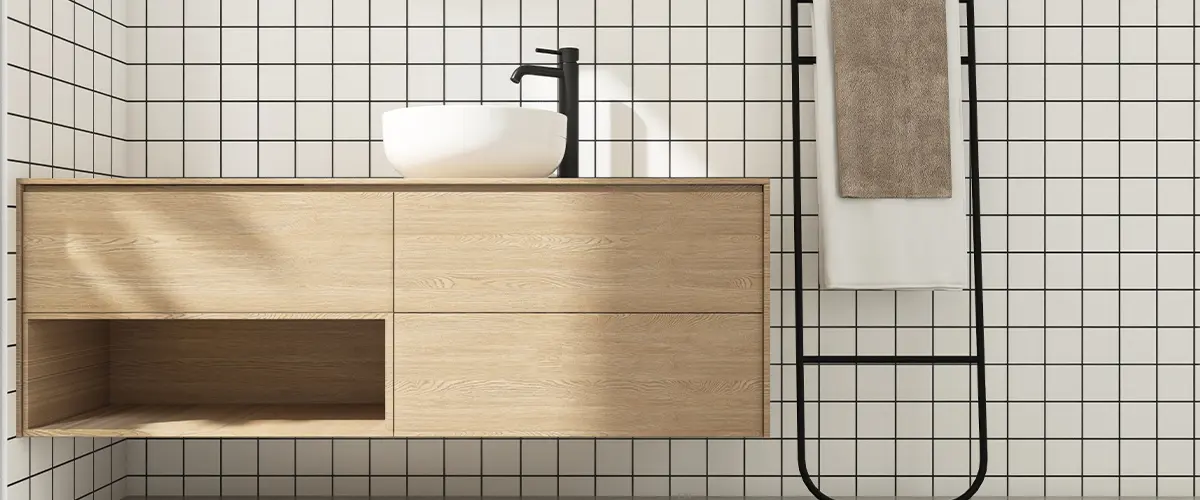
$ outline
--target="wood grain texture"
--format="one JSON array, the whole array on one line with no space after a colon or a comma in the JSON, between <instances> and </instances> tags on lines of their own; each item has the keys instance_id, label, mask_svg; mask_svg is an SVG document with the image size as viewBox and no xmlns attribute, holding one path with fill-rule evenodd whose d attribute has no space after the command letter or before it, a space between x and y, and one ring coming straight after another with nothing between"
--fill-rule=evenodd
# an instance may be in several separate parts
<instances>
[{"instance_id":1,"label":"wood grain texture","mask_svg":"<svg viewBox=\"0 0 1200 500\"><path fill-rule=\"evenodd\" d=\"M395 417L394 413L395 405L395 378L396 374L395 353L394 316L388 314L386 320L383 321L384 327L384 420L384 428L378 432L391 437L394 433L394 427Z\"/></svg>"},{"instance_id":2,"label":"wood grain texture","mask_svg":"<svg viewBox=\"0 0 1200 500\"><path fill-rule=\"evenodd\" d=\"M395 311L400 312L664 312L672 313L761 312L764 306L764 282L763 186L713 187L629 187L624 188L467 190L452 189L396 192Z\"/></svg>"},{"instance_id":3,"label":"wood grain texture","mask_svg":"<svg viewBox=\"0 0 1200 500\"><path fill-rule=\"evenodd\" d=\"M17 179L18 186L61 186L65 185L84 186L306 186L321 187L344 186L381 186L402 189L409 186L600 186L642 185L663 186L700 186L711 185L736 186L767 185L770 179L733 177L727 178L613 178L576 178L572 179L550 178L482 178L478 179L460 178L426 179L379 178L131 178L35 179Z\"/></svg>"},{"instance_id":4,"label":"wood grain texture","mask_svg":"<svg viewBox=\"0 0 1200 500\"><path fill-rule=\"evenodd\" d=\"M766 347L763 351L763 380L767 382L763 384L763 407L767 410L763 411L763 423L764 435L769 435L771 427L770 395L771 367L771 282L772 282L770 273L771 267L771 189L768 182L763 188L763 207L762 216L763 246L763 281L766 285L763 289L762 327L765 334Z\"/></svg>"},{"instance_id":5,"label":"wood grain texture","mask_svg":"<svg viewBox=\"0 0 1200 500\"><path fill-rule=\"evenodd\" d=\"M350 436L392 436L393 380L392 314L329 313L175 314L139 313L103 314L28 314L22 348L30 352L19 364L22 381L33 390L22 393L33 417L20 435L39 436L289 436L293 437ZM80 384L86 391L74 390Z\"/></svg>"},{"instance_id":6,"label":"wood grain texture","mask_svg":"<svg viewBox=\"0 0 1200 500\"><path fill-rule=\"evenodd\" d=\"M103 321L86 320L66 322L46 321L30 321L24 325L23 341L19 345L18 373L21 381L18 392L21 430L39 426L103 407L109 399L109 332L107 323Z\"/></svg>"},{"instance_id":7,"label":"wood grain texture","mask_svg":"<svg viewBox=\"0 0 1200 500\"><path fill-rule=\"evenodd\" d=\"M382 405L114 405L28 431L30 436L127 437L382 437L391 435L390 426L384 423Z\"/></svg>"},{"instance_id":8,"label":"wood grain texture","mask_svg":"<svg viewBox=\"0 0 1200 500\"><path fill-rule=\"evenodd\" d=\"M386 388L385 321L295 320L199 320L177 321L116 320L111 322L111 403L141 405L290 404L384 404Z\"/></svg>"},{"instance_id":9,"label":"wood grain texture","mask_svg":"<svg viewBox=\"0 0 1200 500\"><path fill-rule=\"evenodd\" d=\"M390 311L392 193L315 190L202 188L122 188L84 189L73 184L25 189L22 196L22 306L25 312L328 312Z\"/></svg>"},{"instance_id":10,"label":"wood grain texture","mask_svg":"<svg viewBox=\"0 0 1200 500\"><path fill-rule=\"evenodd\" d=\"M19 436L24 436L29 427L27 394L28 386L28 374L27 337L26 333L28 329L27 316L24 312L23 283L24 254L21 235L23 234L22 217L23 211L22 192L23 186L17 185L15 195L15 221L14 245L16 252L13 282L15 289L15 318L17 327L15 332L16 350L15 366L13 368L16 380L16 431ZM7 323L6 327L12 327L12 323ZM18 183L23 179L17 179Z\"/></svg>"},{"instance_id":11,"label":"wood grain texture","mask_svg":"<svg viewBox=\"0 0 1200 500\"><path fill-rule=\"evenodd\" d=\"M457 436L758 437L766 435L762 395L766 384L762 362L769 347L759 314L675 315L640 314L624 315L586 314L401 314L396 316L396 436Z\"/></svg>"},{"instance_id":12,"label":"wood grain texture","mask_svg":"<svg viewBox=\"0 0 1200 500\"><path fill-rule=\"evenodd\" d=\"M25 314L25 319L36 320L48 319L69 320L268 320L272 319L281 320L384 320L391 321L392 313L316 313L288 312L286 313L29 313Z\"/></svg>"}]
</instances>

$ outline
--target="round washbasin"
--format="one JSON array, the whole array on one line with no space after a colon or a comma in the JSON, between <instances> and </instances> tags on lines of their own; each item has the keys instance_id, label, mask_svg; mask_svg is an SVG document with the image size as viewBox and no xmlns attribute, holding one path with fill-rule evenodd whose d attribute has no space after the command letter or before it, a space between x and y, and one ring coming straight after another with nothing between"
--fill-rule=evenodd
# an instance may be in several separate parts
<instances>
[{"instance_id":1,"label":"round washbasin","mask_svg":"<svg viewBox=\"0 0 1200 500\"><path fill-rule=\"evenodd\" d=\"M404 178L543 178L554 172L565 152L567 117L554 111L510 106L449 105L400 108L382 113L382 138L387 159Z\"/></svg>"}]
</instances>

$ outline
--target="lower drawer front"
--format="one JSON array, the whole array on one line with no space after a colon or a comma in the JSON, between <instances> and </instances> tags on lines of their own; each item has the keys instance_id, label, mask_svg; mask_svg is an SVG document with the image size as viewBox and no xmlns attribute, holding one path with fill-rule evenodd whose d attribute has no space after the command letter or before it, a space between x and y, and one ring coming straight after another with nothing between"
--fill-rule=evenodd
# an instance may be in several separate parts
<instances>
[{"instance_id":1,"label":"lower drawer front","mask_svg":"<svg viewBox=\"0 0 1200 500\"><path fill-rule=\"evenodd\" d=\"M397 436L590 436L607 437L764 436L768 412L767 372L768 348L762 314L401 314L395 316L395 428Z\"/></svg>"}]
</instances>

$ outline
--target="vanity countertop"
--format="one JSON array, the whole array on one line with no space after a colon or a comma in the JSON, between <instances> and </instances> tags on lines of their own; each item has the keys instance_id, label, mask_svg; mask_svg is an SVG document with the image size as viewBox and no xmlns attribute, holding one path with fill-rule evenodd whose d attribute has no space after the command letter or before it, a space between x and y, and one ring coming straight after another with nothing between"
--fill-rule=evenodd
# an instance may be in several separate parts
<instances>
[{"instance_id":1,"label":"vanity countertop","mask_svg":"<svg viewBox=\"0 0 1200 500\"><path fill-rule=\"evenodd\" d=\"M767 178L643 178L606 177L602 178L501 178L493 179L443 178L439 179L429 178L412 179L396 178L23 178L17 180L18 184L30 186L43 185L85 185L108 186L132 185L296 185L335 186L390 186L501 185L589 186L615 185L619 186L638 185L648 186L743 185L767 185L771 180Z\"/></svg>"}]
</instances>

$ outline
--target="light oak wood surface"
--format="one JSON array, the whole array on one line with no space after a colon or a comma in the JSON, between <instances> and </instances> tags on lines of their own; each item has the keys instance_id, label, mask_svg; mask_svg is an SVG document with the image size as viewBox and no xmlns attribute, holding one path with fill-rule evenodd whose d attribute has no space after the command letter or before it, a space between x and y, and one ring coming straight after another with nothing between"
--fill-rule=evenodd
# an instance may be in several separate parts
<instances>
[{"instance_id":1,"label":"light oak wood surface","mask_svg":"<svg viewBox=\"0 0 1200 500\"><path fill-rule=\"evenodd\" d=\"M65 185L61 187L27 186L22 197L22 307L25 312L334 312L389 311L391 298L392 193L317 190L309 191L277 189L93 187Z\"/></svg>"},{"instance_id":2,"label":"light oak wood surface","mask_svg":"<svg viewBox=\"0 0 1200 500\"><path fill-rule=\"evenodd\" d=\"M18 341L18 362L20 377L18 392L20 417L17 421L22 429L48 424L64 417L92 410L107 404L110 394L108 382L110 361L108 324L100 320L80 320L68 322L38 322L24 327L25 334Z\"/></svg>"},{"instance_id":3,"label":"light oak wood surface","mask_svg":"<svg viewBox=\"0 0 1200 500\"><path fill-rule=\"evenodd\" d=\"M74 314L27 314L21 341L27 390L20 393L25 435L51 436L300 436L392 436L393 344L390 314Z\"/></svg>"},{"instance_id":4,"label":"light oak wood surface","mask_svg":"<svg viewBox=\"0 0 1200 500\"><path fill-rule=\"evenodd\" d=\"M401 314L396 316L396 436L598 436L611 437L766 436L763 359L769 345L758 314L674 315L640 314Z\"/></svg>"},{"instance_id":5,"label":"light oak wood surface","mask_svg":"<svg viewBox=\"0 0 1200 500\"><path fill-rule=\"evenodd\" d=\"M372 186L400 189L417 186L620 186L640 185L661 186L685 186L724 185L728 186L769 185L769 179L732 177L724 178L636 178L609 177L605 178L476 178L409 179L397 178L139 178L17 179L18 185L37 186L69 185L74 186L309 186L318 187L349 186L353 187Z\"/></svg>"},{"instance_id":6,"label":"light oak wood surface","mask_svg":"<svg viewBox=\"0 0 1200 500\"><path fill-rule=\"evenodd\" d=\"M293 320L205 320L171 321L117 320L111 322L111 403L148 405L280 404L385 404L385 321Z\"/></svg>"},{"instance_id":7,"label":"light oak wood surface","mask_svg":"<svg viewBox=\"0 0 1200 500\"><path fill-rule=\"evenodd\" d=\"M763 258L762 262L763 266L762 307L761 321L764 334L764 340L766 347L763 351L762 367L764 383L762 389L763 408L767 408L762 415L763 420L762 427L766 436L771 426L770 402L771 360L771 285L771 256L771 188L769 182L763 186L762 213L762 233L764 240L762 251Z\"/></svg>"},{"instance_id":8,"label":"light oak wood surface","mask_svg":"<svg viewBox=\"0 0 1200 500\"><path fill-rule=\"evenodd\" d=\"M754 313L764 311L764 272L763 186L703 187L632 186L620 189L594 187L575 189L440 189L399 191L395 199L395 311L400 312L585 312Z\"/></svg>"},{"instance_id":9,"label":"light oak wood surface","mask_svg":"<svg viewBox=\"0 0 1200 500\"><path fill-rule=\"evenodd\" d=\"M28 436L145 437L382 437L391 435L391 430L381 423L383 408L378 405L113 405L30 430Z\"/></svg>"}]
</instances>

